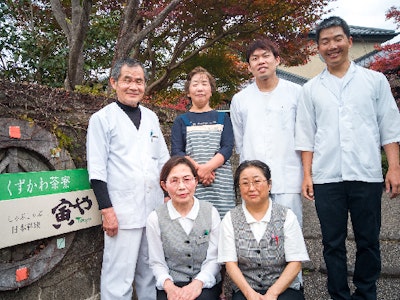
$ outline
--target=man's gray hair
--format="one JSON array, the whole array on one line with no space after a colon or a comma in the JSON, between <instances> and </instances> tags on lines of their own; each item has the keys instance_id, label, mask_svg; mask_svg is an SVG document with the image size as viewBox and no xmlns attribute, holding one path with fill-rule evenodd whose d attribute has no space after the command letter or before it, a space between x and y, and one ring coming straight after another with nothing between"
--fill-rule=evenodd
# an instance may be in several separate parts
<instances>
[{"instance_id":1,"label":"man's gray hair","mask_svg":"<svg viewBox=\"0 0 400 300\"><path fill-rule=\"evenodd\" d=\"M142 68L144 73L145 79L146 81L148 78L147 72L146 70L141 62L133 58L122 58L124 59L117 60L111 70L111 77L117 82L121 74L121 68L125 65L127 65L129 67L134 67L138 66Z\"/></svg>"}]
</instances>

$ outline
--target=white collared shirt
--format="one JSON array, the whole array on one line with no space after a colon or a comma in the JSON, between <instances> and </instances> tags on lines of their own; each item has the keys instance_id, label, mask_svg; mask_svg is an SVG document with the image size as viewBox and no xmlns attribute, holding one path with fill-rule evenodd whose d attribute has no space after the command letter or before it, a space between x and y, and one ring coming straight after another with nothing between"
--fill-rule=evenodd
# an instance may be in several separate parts
<instances>
[{"instance_id":1,"label":"white collared shirt","mask_svg":"<svg viewBox=\"0 0 400 300\"><path fill-rule=\"evenodd\" d=\"M308 261L309 259L305 243L300 226L294 213L288 208L284 225L284 244L285 258L287 262L294 261ZM223 219L220 226L220 235L218 249L218 262L222 263L229 262L236 262L238 261L235 243L234 231L231 218L231 214L229 211ZM259 243L271 219L271 209L272 203L269 199L269 206L267 211L263 218L258 222L248 211L243 200L242 205L247 223L249 224L255 238Z\"/></svg>"},{"instance_id":2,"label":"white collared shirt","mask_svg":"<svg viewBox=\"0 0 400 300\"><path fill-rule=\"evenodd\" d=\"M149 248L149 263L156 279L156 287L162 291L165 280L169 279L173 281L172 277L169 274L169 269L165 260L163 246L161 240L161 236L157 213L154 210L149 216L147 220L146 231ZM201 270L195 278L203 282L203 288L212 288L216 283L216 277L220 269L220 264L217 263L218 243L219 234L220 216L216 208L212 207L212 221L209 245L206 258L201 267ZM199 201L196 197L194 200L194 204L190 212L184 217L182 217L172 204L170 199L167 204L168 213L172 221L177 219L186 233L189 234L193 228L193 224L199 212Z\"/></svg>"}]
</instances>

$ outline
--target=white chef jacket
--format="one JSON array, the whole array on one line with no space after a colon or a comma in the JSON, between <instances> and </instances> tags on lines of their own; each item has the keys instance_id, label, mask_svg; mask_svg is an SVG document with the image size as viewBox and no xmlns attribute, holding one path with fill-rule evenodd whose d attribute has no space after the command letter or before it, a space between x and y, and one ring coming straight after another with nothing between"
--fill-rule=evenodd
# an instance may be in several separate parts
<instances>
[{"instance_id":1,"label":"white chef jacket","mask_svg":"<svg viewBox=\"0 0 400 300\"><path fill-rule=\"evenodd\" d=\"M335 93L336 85L332 83L327 69L305 84L300 98L297 113L295 150L313 151L312 174L314 183L318 184L347 181L382 182L381 151L381 145L400 141L400 115L387 80L384 74L355 65L353 61L343 80L340 93Z\"/></svg>"},{"instance_id":2,"label":"white chef jacket","mask_svg":"<svg viewBox=\"0 0 400 300\"><path fill-rule=\"evenodd\" d=\"M163 203L163 193L159 184L159 176L161 168L169 158L169 153L156 114L150 110L140 105L141 115L141 122L138 130L127 114L114 102L103 108L90 117L87 137L87 161L90 180L95 179L106 182L112 204L117 216L120 229L140 228L145 226L147 217L154 208Z\"/></svg>"},{"instance_id":3,"label":"white chef jacket","mask_svg":"<svg viewBox=\"0 0 400 300\"><path fill-rule=\"evenodd\" d=\"M173 279L169 274L169 269L166 262L162 243L157 211L153 211L148 218L146 228L149 247L149 264L152 269L156 279L156 287L162 291L165 280L169 279L173 281ZM216 208L212 206L211 229L208 251L206 258L201 267L201 271L194 278L203 282L203 288L212 288L216 283L216 277L220 270L220 266L217 262L217 250L219 235L220 216ZM199 201L196 197L194 200L194 204L191 210L184 218L179 213L174 207L171 199L167 203L167 207L171 222L177 219L187 234L191 232L194 222L199 212Z\"/></svg>"},{"instance_id":4,"label":"white chef jacket","mask_svg":"<svg viewBox=\"0 0 400 300\"><path fill-rule=\"evenodd\" d=\"M247 160L260 160L267 164L271 169L272 187L271 193L300 193L302 180L302 168L300 152L294 150L294 142L295 120L298 98L301 90L301 86L280 78L277 86L272 92L261 92L258 88L255 82L233 96L230 108L231 117L235 139L236 149L240 156L240 162Z\"/></svg>"}]
</instances>

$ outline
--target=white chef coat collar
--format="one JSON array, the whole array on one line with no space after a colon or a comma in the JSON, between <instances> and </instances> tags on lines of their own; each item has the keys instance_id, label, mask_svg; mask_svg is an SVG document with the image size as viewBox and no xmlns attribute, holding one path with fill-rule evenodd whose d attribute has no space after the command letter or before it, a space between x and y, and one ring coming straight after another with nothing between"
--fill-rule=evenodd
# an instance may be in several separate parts
<instances>
[{"instance_id":1,"label":"white chef coat collar","mask_svg":"<svg viewBox=\"0 0 400 300\"><path fill-rule=\"evenodd\" d=\"M344 77L343 78L350 74L354 72L356 68L356 63L355 65L354 61L350 61L350 65L349 68L346 73ZM326 66L325 67L323 71L322 70L321 77L322 79L329 78L329 76L330 72L328 70Z\"/></svg>"}]
</instances>

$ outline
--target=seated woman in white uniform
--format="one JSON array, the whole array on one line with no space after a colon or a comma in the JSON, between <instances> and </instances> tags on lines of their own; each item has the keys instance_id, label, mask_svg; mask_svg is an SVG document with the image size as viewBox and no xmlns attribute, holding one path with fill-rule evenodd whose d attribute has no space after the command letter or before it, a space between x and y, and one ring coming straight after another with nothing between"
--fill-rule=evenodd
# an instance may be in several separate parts
<instances>
[{"instance_id":1,"label":"seated woman in white uniform","mask_svg":"<svg viewBox=\"0 0 400 300\"><path fill-rule=\"evenodd\" d=\"M210 203L206 201L200 201L194 197L195 190L198 183L198 178L195 167L188 159L182 156L175 156L166 162L160 174L160 185L168 193L170 200L159 207L148 216L146 228L149 247L149 263L156 278L157 300L165 299L183 299L192 300L196 299L207 300L217 300L221 292L220 266L217 262L217 248L219 233L220 216L216 208Z\"/></svg>"},{"instance_id":2,"label":"seated woman in white uniform","mask_svg":"<svg viewBox=\"0 0 400 300\"><path fill-rule=\"evenodd\" d=\"M295 214L289 209L269 200L269 194L272 186L270 169L265 163L256 160L242 162L236 171L234 178L234 182L236 193L240 192L242 203L226 214L221 223L218 256L218 261L225 264L226 270L233 282L233 300L255 299L288 300L300 300L304 299L302 288L297 275L301 270L301 262L309 260L301 229Z\"/></svg>"}]
</instances>

